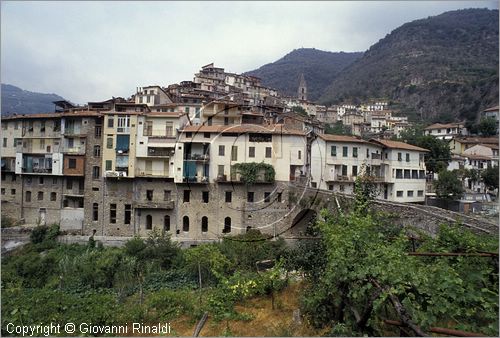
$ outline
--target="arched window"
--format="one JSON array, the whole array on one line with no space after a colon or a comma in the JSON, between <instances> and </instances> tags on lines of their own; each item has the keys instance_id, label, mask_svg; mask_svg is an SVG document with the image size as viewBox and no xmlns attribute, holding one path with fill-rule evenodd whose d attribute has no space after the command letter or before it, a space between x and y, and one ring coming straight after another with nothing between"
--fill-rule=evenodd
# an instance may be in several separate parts
<instances>
[{"instance_id":1,"label":"arched window","mask_svg":"<svg viewBox=\"0 0 500 338\"><path fill-rule=\"evenodd\" d=\"M230 233L231 231L231 219L230 217L226 217L224 220L224 226L223 233Z\"/></svg>"},{"instance_id":2,"label":"arched window","mask_svg":"<svg viewBox=\"0 0 500 338\"><path fill-rule=\"evenodd\" d=\"M169 215L165 215L164 218L164 231L170 231L170 217Z\"/></svg>"},{"instance_id":3,"label":"arched window","mask_svg":"<svg viewBox=\"0 0 500 338\"><path fill-rule=\"evenodd\" d=\"M184 216L183 219L183 231L185 232L189 232L189 218L188 216Z\"/></svg>"},{"instance_id":4,"label":"arched window","mask_svg":"<svg viewBox=\"0 0 500 338\"><path fill-rule=\"evenodd\" d=\"M146 218L146 228L147 230L151 230L152 228L152 217L151 215L147 215Z\"/></svg>"},{"instance_id":5,"label":"arched window","mask_svg":"<svg viewBox=\"0 0 500 338\"><path fill-rule=\"evenodd\" d=\"M201 227L201 231L204 232L208 232L208 217L204 216L203 218L202 216Z\"/></svg>"}]
</instances>

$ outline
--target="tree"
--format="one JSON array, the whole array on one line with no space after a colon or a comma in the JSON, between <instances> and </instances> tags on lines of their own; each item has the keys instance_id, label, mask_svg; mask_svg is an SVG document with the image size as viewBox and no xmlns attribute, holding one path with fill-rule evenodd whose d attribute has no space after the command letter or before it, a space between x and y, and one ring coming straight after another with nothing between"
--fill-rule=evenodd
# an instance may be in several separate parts
<instances>
[{"instance_id":1,"label":"tree","mask_svg":"<svg viewBox=\"0 0 500 338\"><path fill-rule=\"evenodd\" d=\"M332 125L333 124L326 124L325 128L325 132L326 134L343 135L351 135L351 129L349 126L345 126L342 122L343 121L337 121L337 122Z\"/></svg>"},{"instance_id":2,"label":"tree","mask_svg":"<svg viewBox=\"0 0 500 338\"><path fill-rule=\"evenodd\" d=\"M416 126L409 128L401 133L398 140L420 147L427 149L431 152L424 154L424 159L427 170L434 173L446 169L451 159L451 152L448 144L446 141L438 139L433 136L424 134L422 125L416 125Z\"/></svg>"},{"instance_id":3,"label":"tree","mask_svg":"<svg viewBox=\"0 0 500 338\"><path fill-rule=\"evenodd\" d=\"M458 198L462 195L464 191L461 180L457 176L454 172L443 170L439 172L439 177L434 183L435 188L437 196L441 198L450 199L454 199Z\"/></svg>"},{"instance_id":4,"label":"tree","mask_svg":"<svg viewBox=\"0 0 500 338\"><path fill-rule=\"evenodd\" d=\"M479 132L484 136L492 136L496 135L497 131L497 122L495 118L490 117L481 119L479 124L478 127Z\"/></svg>"},{"instance_id":5,"label":"tree","mask_svg":"<svg viewBox=\"0 0 500 338\"><path fill-rule=\"evenodd\" d=\"M292 111L304 116L307 116L308 115L306 111L303 107L299 106L294 106L292 109Z\"/></svg>"},{"instance_id":6,"label":"tree","mask_svg":"<svg viewBox=\"0 0 500 338\"><path fill-rule=\"evenodd\" d=\"M482 175L481 176L483 180L485 185L490 189L498 189L499 187L499 170L498 166L493 166L495 167L490 167L483 171Z\"/></svg>"}]
</instances>

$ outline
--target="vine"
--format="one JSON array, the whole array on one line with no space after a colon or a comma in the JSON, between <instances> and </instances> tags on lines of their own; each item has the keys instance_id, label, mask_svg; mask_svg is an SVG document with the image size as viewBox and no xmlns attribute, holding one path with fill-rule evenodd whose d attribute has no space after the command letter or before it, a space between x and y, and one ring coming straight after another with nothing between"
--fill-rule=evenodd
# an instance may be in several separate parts
<instances>
[{"instance_id":1,"label":"vine","mask_svg":"<svg viewBox=\"0 0 500 338\"><path fill-rule=\"evenodd\" d=\"M263 182L273 182L275 179L275 170L272 165L264 163L250 162L252 163L237 163L232 166L232 169L236 172L234 173L239 173L241 177L241 181L247 185L251 185L262 181L258 175L263 174Z\"/></svg>"}]
</instances>

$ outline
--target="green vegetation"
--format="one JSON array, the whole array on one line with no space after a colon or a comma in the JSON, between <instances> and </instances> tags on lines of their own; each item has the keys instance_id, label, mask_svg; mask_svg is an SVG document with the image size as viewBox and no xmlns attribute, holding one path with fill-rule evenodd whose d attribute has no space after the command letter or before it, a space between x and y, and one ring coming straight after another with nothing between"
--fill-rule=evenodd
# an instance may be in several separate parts
<instances>
[{"instance_id":1,"label":"green vegetation","mask_svg":"<svg viewBox=\"0 0 500 338\"><path fill-rule=\"evenodd\" d=\"M430 326L450 328L498 336L498 273L497 258L467 256L457 257L429 257L408 255L414 246L406 231L387 224L387 218L381 218L372 212L367 212L367 200L365 196L355 202L359 207L348 213L333 214L325 209L322 214L322 221L318 221L315 231L321 237L320 244L315 246L312 259L296 260L295 268L305 272L307 287L302 296L302 307L310 323L316 327L330 329L329 336L376 336L401 335L399 329L386 325L384 319L403 321L407 324L403 329L406 335L413 336L427 333ZM431 252L436 253L463 252L470 253L488 251L498 252L498 238L477 236L454 225L443 225L437 237L430 237L412 229L413 238L417 234L416 251L420 253ZM305 255L304 244L298 245L294 257Z\"/></svg>"},{"instance_id":2,"label":"green vegetation","mask_svg":"<svg viewBox=\"0 0 500 338\"><path fill-rule=\"evenodd\" d=\"M410 144L424 148L430 151L424 155L424 158L427 170L431 172L436 173L446 169L451 159L451 152L448 144L445 140L441 140L429 135L424 135L422 125L417 125L402 132L397 140L406 142Z\"/></svg>"},{"instance_id":3,"label":"green vegetation","mask_svg":"<svg viewBox=\"0 0 500 338\"><path fill-rule=\"evenodd\" d=\"M237 163L232 165L233 172L240 174L241 180L243 182L247 185L252 185L258 182L273 182L275 178L275 171L272 165L261 162L260 163L254 162L244 162L242 163Z\"/></svg>"},{"instance_id":4,"label":"green vegetation","mask_svg":"<svg viewBox=\"0 0 500 338\"><path fill-rule=\"evenodd\" d=\"M352 135L350 126L346 126L341 122L343 121L337 121L336 123L332 124L326 124L325 127L325 132L326 134L345 135Z\"/></svg>"},{"instance_id":5,"label":"green vegetation","mask_svg":"<svg viewBox=\"0 0 500 338\"><path fill-rule=\"evenodd\" d=\"M478 126L478 130L482 135L486 137L493 136L497 134L497 124L496 119L489 117L491 118L487 118L481 119L481 120Z\"/></svg>"},{"instance_id":6,"label":"green vegetation","mask_svg":"<svg viewBox=\"0 0 500 338\"><path fill-rule=\"evenodd\" d=\"M458 176L453 172L445 170L441 170L438 175L438 179L433 182L436 190L436 194L439 198L452 199L457 199L461 197L464 191L462 183Z\"/></svg>"},{"instance_id":7,"label":"green vegetation","mask_svg":"<svg viewBox=\"0 0 500 338\"><path fill-rule=\"evenodd\" d=\"M481 176L485 184L488 189L498 189L499 187L499 170L498 166L493 166L495 167L490 167L483 171Z\"/></svg>"},{"instance_id":8,"label":"green vegetation","mask_svg":"<svg viewBox=\"0 0 500 338\"><path fill-rule=\"evenodd\" d=\"M292 109L292 111L297 113L303 116L307 116L308 115L305 109L300 106L294 106Z\"/></svg>"},{"instance_id":9,"label":"green vegetation","mask_svg":"<svg viewBox=\"0 0 500 338\"><path fill-rule=\"evenodd\" d=\"M455 225L443 225L434 238L413 229L405 229L392 225L389 217L370 209L370 203L376 191L369 175L356 181L356 200L347 211L322 210L320 221L307 229L308 239L299 240L296 246L287 247L282 240L274 240L256 230L249 230L246 234L224 238L218 243L205 244L182 250L167 236L153 232L148 239L133 238L122 248L107 248L91 242L87 245L64 245L54 241L58 226L36 228L32 237L32 243L2 260L2 334L7 336L6 323L14 324L83 322L104 325L131 322L155 323L169 321L186 324L180 335L189 335L198 320L207 311L211 322L207 328L214 335L232 335L235 323L243 323L246 332L265 332L280 335L302 332L313 332L328 335L399 335L400 331L386 325L384 319L405 321L410 327L404 328L410 336L427 332L430 326L438 326L498 336L498 267L496 258L471 256L440 257L410 256L409 252L458 253L498 252L498 238L478 236ZM291 310L283 311L283 292L287 289L295 289L305 321L301 329L308 327L315 331L297 331L298 325L283 321L273 326L271 331L256 331L251 322L262 323L260 316L265 311L275 317L289 317ZM258 261L271 262L275 265L265 270L258 269ZM260 299L259 309L248 307ZM407 234L417 238L416 244Z\"/></svg>"}]
</instances>

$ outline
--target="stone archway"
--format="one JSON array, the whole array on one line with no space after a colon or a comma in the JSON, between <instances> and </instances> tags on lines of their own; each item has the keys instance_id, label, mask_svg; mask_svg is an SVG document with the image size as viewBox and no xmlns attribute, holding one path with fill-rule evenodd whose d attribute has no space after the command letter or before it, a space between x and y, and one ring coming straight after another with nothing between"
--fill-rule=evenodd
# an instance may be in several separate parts
<instances>
[{"instance_id":1,"label":"stone archway","mask_svg":"<svg viewBox=\"0 0 500 338\"><path fill-rule=\"evenodd\" d=\"M303 209L295 216L291 224L291 226L285 233L285 235L293 235L291 236L305 235L307 229L315 220L317 216L317 212L312 209Z\"/></svg>"}]
</instances>

